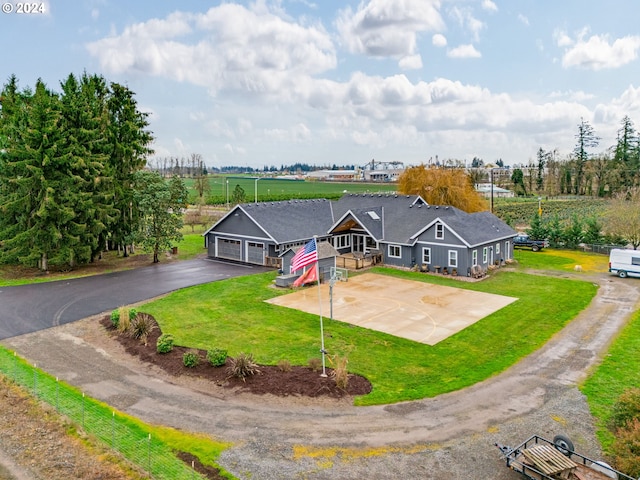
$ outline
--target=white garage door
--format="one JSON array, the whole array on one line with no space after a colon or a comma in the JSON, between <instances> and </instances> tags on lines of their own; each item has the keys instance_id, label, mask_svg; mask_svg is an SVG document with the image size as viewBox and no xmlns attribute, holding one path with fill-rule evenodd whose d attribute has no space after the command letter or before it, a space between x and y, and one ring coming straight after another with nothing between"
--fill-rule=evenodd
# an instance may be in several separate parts
<instances>
[{"instance_id":1,"label":"white garage door","mask_svg":"<svg viewBox=\"0 0 640 480\"><path fill-rule=\"evenodd\" d=\"M241 242L238 240L234 240L221 238L217 238L217 252L216 256L222 258L233 260L240 261L242 260L241 255Z\"/></svg>"},{"instance_id":2,"label":"white garage door","mask_svg":"<svg viewBox=\"0 0 640 480\"><path fill-rule=\"evenodd\" d=\"M251 242L247 242L247 262L253 264L264 265L264 244L262 243Z\"/></svg>"}]
</instances>

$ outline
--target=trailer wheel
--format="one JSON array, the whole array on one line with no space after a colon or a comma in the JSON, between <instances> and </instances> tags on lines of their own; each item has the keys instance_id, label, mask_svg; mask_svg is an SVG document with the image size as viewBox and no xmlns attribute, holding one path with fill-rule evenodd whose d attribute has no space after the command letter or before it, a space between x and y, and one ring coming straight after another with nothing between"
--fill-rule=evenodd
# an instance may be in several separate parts
<instances>
[{"instance_id":1,"label":"trailer wheel","mask_svg":"<svg viewBox=\"0 0 640 480\"><path fill-rule=\"evenodd\" d=\"M569 456L574 450L574 445L570 439L562 435L556 435L553 439L553 443L558 451L567 456Z\"/></svg>"},{"instance_id":2,"label":"trailer wheel","mask_svg":"<svg viewBox=\"0 0 640 480\"><path fill-rule=\"evenodd\" d=\"M619 270L618 272L618 276L621 278L626 278L627 276L627 272L623 270Z\"/></svg>"}]
</instances>

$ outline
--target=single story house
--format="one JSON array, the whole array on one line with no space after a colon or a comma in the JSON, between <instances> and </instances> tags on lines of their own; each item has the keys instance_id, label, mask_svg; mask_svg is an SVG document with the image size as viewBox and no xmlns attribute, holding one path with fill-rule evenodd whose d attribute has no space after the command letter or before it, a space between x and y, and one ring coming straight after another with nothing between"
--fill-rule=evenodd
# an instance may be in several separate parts
<instances>
[{"instance_id":1,"label":"single story house","mask_svg":"<svg viewBox=\"0 0 640 480\"><path fill-rule=\"evenodd\" d=\"M417 265L458 275L470 275L473 270L485 270L490 266L513 258L512 238L518 233L490 212L466 213L454 207L429 205L421 196L385 194L347 194L337 201L322 199L256 203L237 205L203 234L209 257L280 268L287 274L288 261L285 252L299 248L315 236L318 242L329 242L339 254L367 255L373 253L382 257L382 262L387 265L410 267Z\"/></svg>"}]
</instances>

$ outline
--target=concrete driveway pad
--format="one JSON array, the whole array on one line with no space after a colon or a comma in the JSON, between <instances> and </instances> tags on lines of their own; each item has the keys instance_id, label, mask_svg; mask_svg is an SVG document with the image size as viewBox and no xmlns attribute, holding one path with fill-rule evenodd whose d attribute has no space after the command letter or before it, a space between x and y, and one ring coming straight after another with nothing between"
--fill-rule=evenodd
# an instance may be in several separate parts
<instances>
[{"instance_id":1,"label":"concrete driveway pad","mask_svg":"<svg viewBox=\"0 0 640 480\"><path fill-rule=\"evenodd\" d=\"M333 319L430 345L434 345L483 318L517 300L516 298L418 282L387 276L368 273L349 278L347 282L337 282L333 288ZM281 296L268 300L269 303L300 310L330 318L331 308L329 285L322 284L319 296L317 287L309 287L288 295Z\"/></svg>"}]
</instances>

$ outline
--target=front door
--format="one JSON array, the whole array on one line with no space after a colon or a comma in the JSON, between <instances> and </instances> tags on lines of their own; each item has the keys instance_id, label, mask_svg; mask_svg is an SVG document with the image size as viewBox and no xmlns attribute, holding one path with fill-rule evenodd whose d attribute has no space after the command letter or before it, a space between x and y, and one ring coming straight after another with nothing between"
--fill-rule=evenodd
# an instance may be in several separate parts
<instances>
[{"instance_id":1,"label":"front door","mask_svg":"<svg viewBox=\"0 0 640 480\"><path fill-rule=\"evenodd\" d=\"M352 252L356 252L363 253L365 252L366 239L366 235L358 234L353 234L352 237Z\"/></svg>"}]
</instances>

